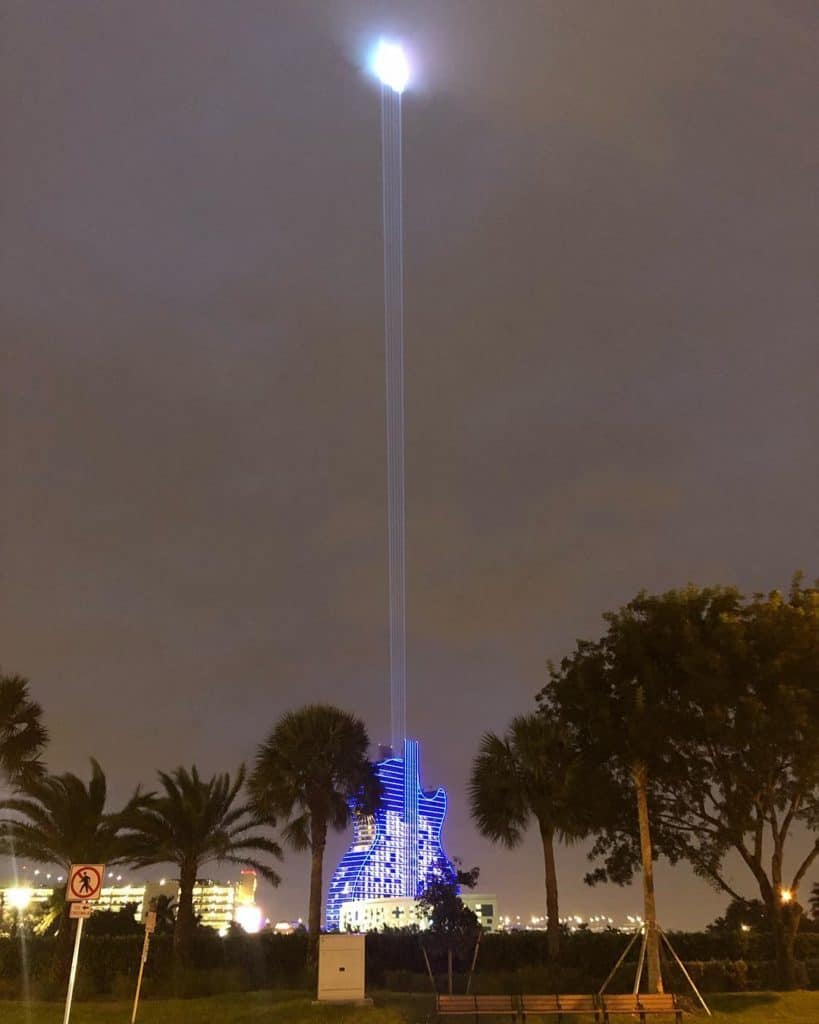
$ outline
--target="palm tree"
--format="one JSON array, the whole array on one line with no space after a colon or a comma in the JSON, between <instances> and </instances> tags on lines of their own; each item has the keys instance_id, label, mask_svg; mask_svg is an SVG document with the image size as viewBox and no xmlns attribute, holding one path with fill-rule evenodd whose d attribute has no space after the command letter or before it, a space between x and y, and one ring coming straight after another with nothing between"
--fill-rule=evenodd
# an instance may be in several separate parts
<instances>
[{"instance_id":1,"label":"palm tree","mask_svg":"<svg viewBox=\"0 0 819 1024\"><path fill-rule=\"evenodd\" d=\"M247 803L237 803L237 798L245 783L245 768L241 766L234 780L225 772L204 781L194 765L189 771L181 766L171 773L158 772L162 790L161 795L149 794L127 817L127 831L124 837L132 863L138 868L159 863L174 863L179 869L179 894L173 942L175 956L179 964L189 964L196 924L193 902L193 892L201 865L211 861L226 862L252 868L273 885L280 882L278 874L267 864L254 856L257 851L279 859L282 851L274 840L255 831L261 823Z\"/></svg>"},{"instance_id":2,"label":"palm tree","mask_svg":"<svg viewBox=\"0 0 819 1024\"><path fill-rule=\"evenodd\" d=\"M568 843L588 833L581 816L583 799L579 792L578 763L565 731L541 712L515 717L502 738L490 732L483 736L478 754L473 763L469 789L472 817L482 835L511 849L519 844L532 818L537 822L544 856L547 921L547 942L550 959L558 956L560 939L557 880L554 849L555 838Z\"/></svg>"},{"instance_id":3,"label":"palm tree","mask_svg":"<svg viewBox=\"0 0 819 1024\"><path fill-rule=\"evenodd\" d=\"M48 739L48 734L41 722L41 706L29 697L27 680L21 676L0 674L0 770L13 784L42 773L43 769L39 756Z\"/></svg>"},{"instance_id":4,"label":"palm tree","mask_svg":"<svg viewBox=\"0 0 819 1024\"><path fill-rule=\"evenodd\" d=\"M113 864L128 860L121 835L123 816L141 800L137 792L122 813L106 813L107 781L101 765L91 758L91 780L87 783L72 773L57 775L30 775L19 782L19 794L0 802L0 811L12 811L16 817L0 819L0 852L39 863L59 866L67 875L71 864L90 862ZM54 963L55 978L62 980L66 973L70 954L71 924L68 915L69 905L63 900Z\"/></svg>"},{"instance_id":5,"label":"palm tree","mask_svg":"<svg viewBox=\"0 0 819 1024\"><path fill-rule=\"evenodd\" d=\"M369 738L363 722L351 714L331 705L313 704L283 715L258 751L250 788L260 812L286 821L282 836L296 851L311 850L311 863L308 926L308 963L316 962L321 919L323 860L329 826L339 831L347 827L351 819L353 804L366 814L374 811L382 792L373 766L368 759Z\"/></svg>"}]
</instances>

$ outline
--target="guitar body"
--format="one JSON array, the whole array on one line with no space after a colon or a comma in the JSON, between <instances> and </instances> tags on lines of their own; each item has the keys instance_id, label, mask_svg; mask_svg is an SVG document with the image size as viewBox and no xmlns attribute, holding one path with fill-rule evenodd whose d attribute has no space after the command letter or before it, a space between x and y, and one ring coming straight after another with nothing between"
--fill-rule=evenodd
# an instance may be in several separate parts
<instances>
[{"instance_id":1,"label":"guitar body","mask_svg":"<svg viewBox=\"0 0 819 1024\"><path fill-rule=\"evenodd\" d=\"M414 899L421 895L431 880L442 875L455 879L455 872L443 849L441 834L447 808L446 792L442 787L429 794L421 789L418 741L404 739L404 757L390 757L378 763L376 771L384 789L382 804L373 816L355 815L353 842L340 861L329 886L326 910L327 930L338 929L341 905L349 901L400 897Z\"/></svg>"}]
</instances>

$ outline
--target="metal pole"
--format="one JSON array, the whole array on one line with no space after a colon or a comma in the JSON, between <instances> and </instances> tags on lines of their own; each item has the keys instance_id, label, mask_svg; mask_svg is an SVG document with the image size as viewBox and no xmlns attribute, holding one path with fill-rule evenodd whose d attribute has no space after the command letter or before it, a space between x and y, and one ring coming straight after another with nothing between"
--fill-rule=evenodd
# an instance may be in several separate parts
<instances>
[{"instance_id":1,"label":"metal pole","mask_svg":"<svg viewBox=\"0 0 819 1024\"><path fill-rule=\"evenodd\" d=\"M437 989L435 983L435 979L431 967L427 952L422 942L421 944L421 948L429 975L433 991L433 992L437 997Z\"/></svg>"},{"instance_id":2,"label":"metal pole","mask_svg":"<svg viewBox=\"0 0 819 1024\"><path fill-rule=\"evenodd\" d=\"M469 974L466 989L466 994L470 994L471 983L475 968L479 950L479 948L483 932L482 930L478 932L474 953L472 960Z\"/></svg>"},{"instance_id":3,"label":"metal pole","mask_svg":"<svg viewBox=\"0 0 819 1024\"><path fill-rule=\"evenodd\" d=\"M698 999L708 1015L713 1016L709 1008L683 963L677 954L667 936L662 929L658 928L660 934Z\"/></svg>"},{"instance_id":4,"label":"metal pole","mask_svg":"<svg viewBox=\"0 0 819 1024\"><path fill-rule=\"evenodd\" d=\"M624 951L619 958L598 992L599 997L604 994L606 988L636 941L638 937L642 934L642 930L635 932Z\"/></svg>"},{"instance_id":5,"label":"metal pole","mask_svg":"<svg viewBox=\"0 0 819 1024\"><path fill-rule=\"evenodd\" d=\"M131 1024L134 1024L137 1014L144 969L147 960L150 940L150 932L146 931L143 946L136 988L131 1020Z\"/></svg>"},{"instance_id":6,"label":"metal pole","mask_svg":"<svg viewBox=\"0 0 819 1024\"><path fill-rule=\"evenodd\" d=\"M74 987L77 969L80 944L84 921L82 916L78 920L72 961L69 980L63 1024L68 1024L70 1016Z\"/></svg>"},{"instance_id":7,"label":"metal pole","mask_svg":"<svg viewBox=\"0 0 819 1024\"><path fill-rule=\"evenodd\" d=\"M636 997L639 991L639 987L644 966L648 939L648 925L643 928L643 937L633 989L633 993Z\"/></svg>"}]
</instances>

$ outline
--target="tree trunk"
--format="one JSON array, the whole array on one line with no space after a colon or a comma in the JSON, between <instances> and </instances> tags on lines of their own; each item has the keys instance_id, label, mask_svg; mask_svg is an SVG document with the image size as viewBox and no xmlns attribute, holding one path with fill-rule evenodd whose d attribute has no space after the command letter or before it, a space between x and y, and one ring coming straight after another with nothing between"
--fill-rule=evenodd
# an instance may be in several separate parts
<instances>
[{"instance_id":1,"label":"tree trunk","mask_svg":"<svg viewBox=\"0 0 819 1024\"><path fill-rule=\"evenodd\" d=\"M326 842L327 822L314 817L311 826L311 867L308 924L308 952L307 961L309 966L316 966L318 959L318 949L321 924L323 869L323 859Z\"/></svg>"},{"instance_id":2,"label":"tree trunk","mask_svg":"<svg viewBox=\"0 0 819 1024\"><path fill-rule=\"evenodd\" d=\"M795 941L801 915L801 907L797 904L783 905L774 895L774 899L769 905L768 909L771 920L777 975L778 990L791 990L799 987L800 981L797 975L797 963L795 957Z\"/></svg>"},{"instance_id":3,"label":"tree trunk","mask_svg":"<svg viewBox=\"0 0 819 1024\"><path fill-rule=\"evenodd\" d=\"M547 926L547 948L550 961L558 959L560 948L560 930L558 900L558 889L554 851L554 831L541 825L541 836L544 856Z\"/></svg>"},{"instance_id":4,"label":"tree trunk","mask_svg":"<svg viewBox=\"0 0 819 1024\"><path fill-rule=\"evenodd\" d=\"M645 763L637 763L631 768L636 791L641 855L644 902L644 919L647 937L646 950L647 985L649 993L660 993L664 992L662 980L653 873L653 856L648 809L648 773Z\"/></svg>"},{"instance_id":5,"label":"tree trunk","mask_svg":"<svg viewBox=\"0 0 819 1024\"><path fill-rule=\"evenodd\" d=\"M178 899L177 913L173 936L173 946L175 962L178 966L189 966L192 958L192 948L195 929L195 917L193 905L193 891L195 884L198 865L188 863L182 865L180 869L180 883Z\"/></svg>"},{"instance_id":6,"label":"tree trunk","mask_svg":"<svg viewBox=\"0 0 819 1024\"><path fill-rule=\"evenodd\" d=\"M448 989L448 994L453 995L453 953L452 948L450 945L447 950Z\"/></svg>"}]
</instances>

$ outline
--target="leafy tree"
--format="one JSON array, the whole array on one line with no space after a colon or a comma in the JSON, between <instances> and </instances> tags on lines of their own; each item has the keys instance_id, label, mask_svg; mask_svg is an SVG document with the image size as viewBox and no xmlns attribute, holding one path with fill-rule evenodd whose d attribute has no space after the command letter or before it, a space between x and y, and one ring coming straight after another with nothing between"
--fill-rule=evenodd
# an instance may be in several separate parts
<instances>
[{"instance_id":1,"label":"leafy tree","mask_svg":"<svg viewBox=\"0 0 819 1024\"><path fill-rule=\"evenodd\" d=\"M91 758L91 778L87 784L75 774L47 775L26 774L19 784L19 795L0 801L0 811L12 812L15 816L0 819L0 852L39 863L59 866L67 874L71 864L86 862L113 864L128 860L127 849L122 837L123 820L141 798L136 794L122 812L106 813L107 784L105 774L97 761ZM69 905L63 898L54 963L55 978L61 980L66 976L71 946L71 922L68 916Z\"/></svg>"},{"instance_id":2,"label":"leafy tree","mask_svg":"<svg viewBox=\"0 0 819 1024\"><path fill-rule=\"evenodd\" d=\"M550 670L550 681L538 697L542 707L572 730L587 763L604 767L609 777L611 799L605 814L598 821L599 835L591 854L604 862L586 881L610 880L627 883L638 864L642 869L649 991L662 991L653 862L660 851L673 859L681 855L677 843L652 825L668 806L663 787L679 779L686 766L681 750L691 737L691 688L712 671L713 652L726 615L734 612L740 597L732 588L689 588L656 596L642 593L618 611L604 615L608 630L598 642L579 641L574 652Z\"/></svg>"},{"instance_id":3,"label":"leafy tree","mask_svg":"<svg viewBox=\"0 0 819 1024\"><path fill-rule=\"evenodd\" d=\"M480 870L476 867L465 872L456 857L454 876L449 864L443 861L437 871L433 871L426 888L417 901L420 913L430 921L425 946L431 946L434 952L442 949L447 954L448 978L448 989L451 995L453 989L453 955L463 956L467 950L474 948L481 932L481 926L475 913L464 904L459 895L459 886L474 888L477 882Z\"/></svg>"},{"instance_id":4,"label":"leafy tree","mask_svg":"<svg viewBox=\"0 0 819 1024\"><path fill-rule=\"evenodd\" d=\"M308 928L308 962L316 963L321 919L323 862L328 829L344 830L350 823L353 805L362 813L373 813L382 792L374 766L368 759L369 738L363 722L351 714L331 705L313 704L283 715L259 750L249 786L260 814L285 821L282 838L296 850L311 850L311 865Z\"/></svg>"},{"instance_id":5,"label":"leafy tree","mask_svg":"<svg viewBox=\"0 0 819 1024\"><path fill-rule=\"evenodd\" d=\"M804 587L798 575L788 593L755 594L725 618L717 657L711 660L710 671L698 680L700 692L690 708L693 741L684 745L680 775L667 781L662 825L675 837L679 854L686 857L701 875L736 899L740 899L723 866L728 853L736 853L754 878L773 933L780 987L791 988L797 984L794 944L803 910L797 899L799 886L819 854L819 749L816 739L816 724L819 720L819 587ZM798 822L814 835L810 847L797 858L791 875L785 875L786 848L793 829Z\"/></svg>"},{"instance_id":6,"label":"leafy tree","mask_svg":"<svg viewBox=\"0 0 819 1024\"><path fill-rule=\"evenodd\" d=\"M483 736L478 754L473 763L469 789L472 816L481 834L510 848L519 845L529 824L536 821L543 848L547 918L547 937L549 956L554 959L559 954L560 934L557 876L554 851L555 839L570 843L588 832L588 787L583 785L582 767L571 741L570 731L544 712L515 717L502 738L491 732Z\"/></svg>"},{"instance_id":7,"label":"leafy tree","mask_svg":"<svg viewBox=\"0 0 819 1024\"><path fill-rule=\"evenodd\" d=\"M770 924L768 920L764 904L759 900L731 899L723 916L717 918L706 927L708 932L727 932L734 933L743 929L751 928L758 933L765 933L770 931Z\"/></svg>"},{"instance_id":8,"label":"leafy tree","mask_svg":"<svg viewBox=\"0 0 819 1024\"><path fill-rule=\"evenodd\" d=\"M149 794L126 816L127 831L124 837L131 861L137 868L164 862L175 864L180 871L178 903L173 939L174 953L178 963L189 964L196 923L193 904L193 892L201 866L210 861L226 862L253 868L272 884L277 885L280 877L266 862L258 859L254 854L261 853L277 859L281 856L280 847L274 840L256 831L261 823L249 804L236 801L245 783L245 769L241 767L233 781L228 773L218 774L207 780L201 778L194 765L190 771L181 766L171 773L158 772L161 794Z\"/></svg>"},{"instance_id":9,"label":"leafy tree","mask_svg":"<svg viewBox=\"0 0 819 1024\"><path fill-rule=\"evenodd\" d=\"M0 674L0 771L13 783L26 780L43 772L40 754L48 739L48 734L41 721L42 711L39 704L29 698L28 681L21 676Z\"/></svg>"},{"instance_id":10,"label":"leafy tree","mask_svg":"<svg viewBox=\"0 0 819 1024\"><path fill-rule=\"evenodd\" d=\"M137 903L129 903L117 910L111 910L95 911L86 923L84 934L103 936L117 936L138 935L143 932L143 926L136 916L139 908Z\"/></svg>"},{"instance_id":11,"label":"leafy tree","mask_svg":"<svg viewBox=\"0 0 819 1024\"><path fill-rule=\"evenodd\" d=\"M166 894L162 894L152 901L151 909L156 913L156 934L172 934L175 928L176 914L178 907L176 899Z\"/></svg>"}]
</instances>

